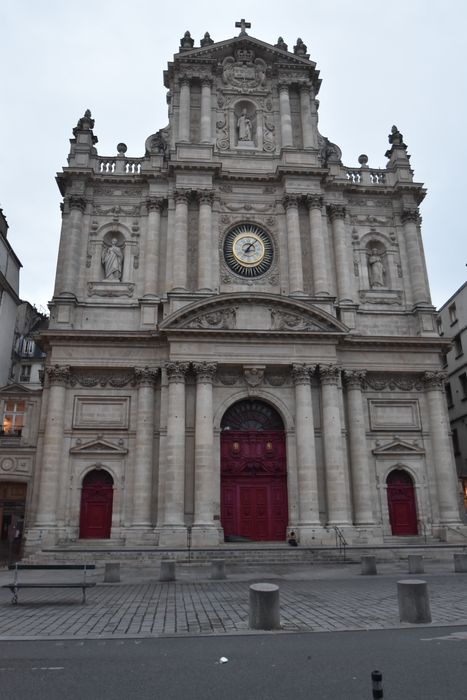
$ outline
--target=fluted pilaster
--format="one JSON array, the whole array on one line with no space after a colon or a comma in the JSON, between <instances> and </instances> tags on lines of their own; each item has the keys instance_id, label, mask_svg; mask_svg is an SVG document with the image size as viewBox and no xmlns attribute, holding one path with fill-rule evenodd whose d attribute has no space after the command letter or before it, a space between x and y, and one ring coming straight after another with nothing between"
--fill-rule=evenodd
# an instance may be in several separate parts
<instances>
[{"instance_id":1,"label":"fluted pilaster","mask_svg":"<svg viewBox=\"0 0 467 700\"><path fill-rule=\"evenodd\" d=\"M184 191L177 191L175 194L175 222L173 260L173 288L176 289L186 290L187 286L187 255L188 233L188 211L189 193Z\"/></svg>"},{"instance_id":2,"label":"fluted pilaster","mask_svg":"<svg viewBox=\"0 0 467 700\"><path fill-rule=\"evenodd\" d=\"M281 123L281 138L283 147L289 147L293 146L293 138L289 93L289 88L287 84L280 84L279 89L280 115Z\"/></svg>"},{"instance_id":3,"label":"fluted pilaster","mask_svg":"<svg viewBox=\"0 0 467 700\"><path fill-rule=\"evenodd\" d=\"M179 121L179 142L190 142L190 115L191 105L190 82L188 77L182 77L180 81Z\"/></svg>"},{"instance_id":4,"label":"fluted pilaster","mask_svg":"<svg viewBox=\"0 0 467 700\"><path fill-rule=\"evenodd\" d=\"M160 237L161 214L165 200L153 197L146 200L148 215L147 233L145 245L144 262L144 296L156 295L158 291L158 280Z\"/></svg>"},{"instance_id":5,"label":"fluted pilaster","mask_svg":"<svg viewBox=\"0 0 467 700\"><path fill-rule=\"evenodd\" d=\"M417 209L412 209L403 211L401 218L404 229L409 270L414 304L427 304L431 303L426 274L426 268L421 238L418 226L419 224L419 215Z\"/></svg>"},{"instance_id":6,"label":"fluted pilaster","mask_svg":"<svg viewBox=\"0 0 467 700\"><path fill-rule=\"evenodd\" d=\"M316 147L312 125L310 91L310 87L305 85L300 87L300 104L301 120L303 144L303 148L311 148Z\"/></svg>"},{"instance_id":7,"label":"fluted pilaster","mask_svg":"<svg viewBox=\"0 0 467 700\"><path fill-rule=\"evenodd\" d=\"M299 204L298 197L293 195L287 195L283 202L286 212L287 241L288 251L289 283L290 294L303 294L303 267L298 208Z\"/></svg>"},{"instance_id":8,"label":"fluted pilaster","mask_svg":"<svg viewBox=\"0 0 467 700\"><path fill-rule=\"evenodd\" d=\"M212 269L213 251L212 216L213 192L198 192L199 210L199 225L198 248L198 290L212 290Z\"/></svg>"},{"instance_id":9,"label":"fluted pilaster","mask_svg":"<svg viewBox=\"0 0 467 700\"><path fill-rule=\"evenodd\" d=\"M311 258L313 281L313 292L314 296L329 296L330 292L330 288L328 270L328 265L322 222L322 209L323 201L321 195L308 195L306 199L309 212L310 235L311 243Z\"/></svg>"},{"instance_id":10,"label":"fluted pilaster","mask_svg":"<svg viewBox=\"0 0 467 700\"><path fill-rule=\"evenodd\" d=\"M86 207L86 200L79 196L71 195L66 198L65 205L65 209L69 213L64 213L57 265L57 272L55 288L55 295L67 293L77 296L78 292L78 282L81 259L81 252L83 244L82 234L83 218Z\"/></svg>"},{"instance_id":11,"label":"fluted pilaster","mask_svg":"<svg viewBox=\"0 0 467 700\"><path fill-rule=\"evenodd\" d=\"M214 467L213 412L213 381L218 364L211 362L194 362L192 366L196 376L196 408L195 431L195 487L194 498L195 504L194 527L212 527L214 523L214 514L213 507L214 499L213 486L215 482Z\"/></svg>"},{"instance_id":12,"label":"fluted pilaster","mask_svg":"<svg viewBox=\"0 0 467 700\"><path fill-rule=\"evenodd\" d=\"M165 499L164 526L184 526L185 440L185 380L189 367L189 362L168 362L165 367L168 379L168 405L166 462L164 473L164 491Z\"/></svg>"},{"instance_id":13,"label":"fluted pilaster","mask_svg":"<svg viewBox=\"0 0 467 700\"><path fill-rule=\"evenodd\" d=\"M211 92L212 80L209 78L204 78L201 83L201 142L206 143L210 143L212 139L212 130L211 107Z\"/></svg>"},{"instance_id":14,"label":"fluted pilaster","mask_svg":"<svg viewBox=\"0 0 467 700\"><path fill-rule=\"evenodd\" d=\"M332 225L334 249L336 266L336 277L339 303L346 302L352 302L353 298L353 294L351 284L351 257L348 250L345 226L345 216L346 212L345 207L338 205L330 205L328 210Z\"/></svg>"},{"instance_id":15,"label":"fluted pilaster","mask_svg":"<svg viewBox=\"0 0 467 700\"><path fill-rule=\"evenodd\" d=\"M138 389L137 406L137 422L133 488L133 502L132 525L136 527L149 528L152 523L152 481L154 456L153 452L154 440L154 404L155 400L154 391L155 383L159 374L159 369L143 368L135 368L135 377Z\"/></svg>"},{"instance_id":16,"label":"fluted pilaster","mask_svg":"<svg viewBox=\"0 0 467 700\"><path fill-rule=\"evenodd\" d=\"M319 524L319 513L317 471L314 426L310 376L310 372L314 371L314 367L301 364L295 364L291 366L295 390L295 416L298 491L299 501L299 525L303 526Z\"/></svg>"}]
</instances>

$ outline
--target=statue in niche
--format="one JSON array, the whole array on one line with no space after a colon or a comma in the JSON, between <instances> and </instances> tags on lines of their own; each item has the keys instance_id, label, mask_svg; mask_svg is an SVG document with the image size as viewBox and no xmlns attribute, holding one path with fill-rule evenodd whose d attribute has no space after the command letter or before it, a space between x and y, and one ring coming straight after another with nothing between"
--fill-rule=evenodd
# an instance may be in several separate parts
<instances>
[{"instance_id":1,"label":"statue in niche","mask_svg":"<svg viewBox=\"0 0 467 700\"><path fill-rule=\"evenodd\" d=\"M381 287L385 286L384 279L385 272L383 262L381 256L376 248L373 248L369 254L368 261L369 269L370 285L372 288L377 287Z\"/></svg>"},{"instance_id":2,"label":"statue in niche","mask_svg":"<svg viewBox=\"0 0 467 700\"><path fill-rule=\"evenodd\" d=\"M252 141L252 126L250 118L248 116L246 108L243 108L242 112L240 116L237 121L238 135L238 141Z\"/></svg>"},{"instance_id":3,"label":"statue in niche","mask_svg":"<svg viewBox=\"0 0 467 700\"><path fill-rule=\"evenodd\" d=\"M123 252L119 246L116 238L113 238L109 247L104 242L102 252L101 261L104 268L105 280L121 281L122 277L123 261Z\"/></svg>"}]
</instances>

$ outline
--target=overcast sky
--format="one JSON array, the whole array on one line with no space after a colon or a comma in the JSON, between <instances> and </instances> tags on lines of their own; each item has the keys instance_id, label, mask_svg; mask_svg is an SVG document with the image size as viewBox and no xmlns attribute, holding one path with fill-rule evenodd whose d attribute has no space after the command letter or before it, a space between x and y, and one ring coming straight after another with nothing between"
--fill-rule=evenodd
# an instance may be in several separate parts
<instances>
[{"instance_id":1,"label":"overcast sky","mask_svg":"<svg viewBox=\"0 0 467 700\"><path fill-rule=\"evenodd\" d=\"M273 44L281 35L291 49L300 35L321 72L320 109L320 132L342 148L344 165L357 166L359 154L367 153L370 167L385 167L389 128L395 123L404 135L417 181L424 183L429 193L421 207L422 229L433 303L439 308L467 279L466 207L467 189L466 141L467 137L467 3L463 0L280 0L216 3L210 1L102 0L86 3L57 0L0 0L0 159L0 204L10 225L8 239L22 263L20 296L45 308L52 295L60 226L60 197L54 176L66 163L72 129L88 107L93 113L99 155L114 156L119 141L128 144L127 156L143 157L145 138L167 124L167 105L162 73L178 49L180 38L188 28L197 45L207 30L216 42L238 35L235 22L243 17L252 23L249 35Z\"/></svg>"}]
</instances>

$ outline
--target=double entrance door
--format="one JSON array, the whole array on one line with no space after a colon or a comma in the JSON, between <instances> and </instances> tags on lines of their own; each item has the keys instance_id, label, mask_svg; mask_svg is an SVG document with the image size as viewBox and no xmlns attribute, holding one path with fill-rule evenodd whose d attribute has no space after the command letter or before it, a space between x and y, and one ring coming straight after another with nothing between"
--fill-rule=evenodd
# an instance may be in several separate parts
<instances>
[{"instance_id":1,"label":"double entrance door","mask_svg":"<svg viewBox=\"0 0 467 700\"><path fill-rule=\"evenodd\" d=\"M283 431L231 431L222 433L221 444L221 519L226 539L243 538L254 541L285 541L288 516L287 501L287 485L285 451L285 437Z\"/></svg>"}]
</instances>

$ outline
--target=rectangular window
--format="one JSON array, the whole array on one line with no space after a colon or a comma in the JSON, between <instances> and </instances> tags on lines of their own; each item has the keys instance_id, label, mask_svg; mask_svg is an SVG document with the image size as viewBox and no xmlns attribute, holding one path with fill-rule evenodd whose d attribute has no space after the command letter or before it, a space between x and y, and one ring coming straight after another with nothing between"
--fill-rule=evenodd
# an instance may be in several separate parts
<instances>
[{"instance_id":1,"label":"rectangular window","mask_svg":"<svg viewBox=\"0 0 467 700\"><path fill-rule=\"evenodd\" d=\"M437 330L439 335L442 336L443 336L444 333L443 332L442 322L441 318L438 317L436 320Z\"/></svg>"},{"instance_id":2,"label":"rectangular window","mask_svg":"<svg viewBox=\"0 0 467 700\"><path fill-rule=\"evenodd\" d=\"M456 456L460 454L459 441L457 430L458 429L453 429L452 432L452 437L453 449L454 453Z\"/></svg>"},{"instance_id":3,"label":"rectangular window","mask_svg":"<svg viewBox=\"0 0 467 700\"><path fill-rule=\"evenodd\" d=\"M456 304L454 303L448 307L449 317L451 325L457 322L457 317Z\"/></svg>"},{"instance_id":4,"label":"rectangular window","mask_svg":"<svg viewBox=\"0 0 467 700\"><path fill-rule=\"evenodd\" d=\"M450 382L445 385L446 396L448 407L449 408L453 406L452 390L451 387Z\"/></svg>"},{"instance_id":5,"label":"rectangular window","mask_svg":"<svg viewBox=\"0 0 467 700\"><path fill-rule=\"evenodd\" d=\"M467 397L467 374L465 373L459 375L459 380L461 388L462 395L462 399L466 399Z\"/></svg>"},{"instance_id":6,"label":"rectangular window","mask_svg":"<svg viewBox=\"0 0 467 700\"><path fill-rule=\"evenodd\" d=\"M21 366L20 377L20 381L23 382L29 382L31 377L31 365L23 365Z\"/></svg>"},{"instance_id":7,"label":"rectangular window","mask_svg":"<svg viewBox=\"0 0 467 700\"><path fill-rule=\"evenodd\" d=\"M453 339L454 344L455 356L458 357L462 355L463 351L462 342L460 334L457 334Z\"/></svg>"},{"instance_id":8,"label":"rectangular window","mask_svg":"<svg viewBox=\"0 0 467 700\"><path fill-rule=\"evenodd\" d=\"M4 405L3 420L2 419L3 435L20 436L24 425L25 401L23 400L7 400Z\"/></svg>"}]
</instances>

